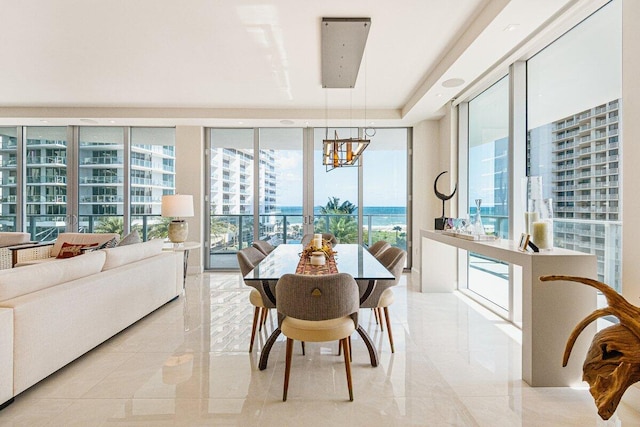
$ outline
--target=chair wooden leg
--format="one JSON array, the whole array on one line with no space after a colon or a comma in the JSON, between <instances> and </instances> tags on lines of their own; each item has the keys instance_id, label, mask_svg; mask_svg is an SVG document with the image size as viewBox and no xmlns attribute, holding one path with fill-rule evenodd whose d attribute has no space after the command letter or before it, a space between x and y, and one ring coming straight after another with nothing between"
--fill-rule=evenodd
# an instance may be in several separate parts
<instances>
[{"instance_id":1,"label":"chair wooden leg","mask_svg":"<svg viewBox=\"0 0 640 427\"><path fill-rule=\"evenodd\" d=\"M353 359L352 358L353 354L351 350L352 350L351 340L351 336L349 336L348 339L348 343L350 351L350 360L352 363Z\"/></svg>"},{"instance_id":2,"label":"chair wooden leg","mask_svg":"<svg viewBox=\"0 0 640 427\"><path fill-rule=\"evenodd\" d=\"M390 318L388 310L388 307L384 307L384 313L386 320L388 334L391 350L393 354L394 352L394 344L393 340L391 327Z\"/></svg>"},{"instance_id":3,"label":"chair wooden leg","mask_svg":"<svg viewBox=\"0 0 640 427\"><path fill-rule=\"evenodd\" d=\"M287 401L287 394L289 383L290 371L291 367L291 363L293 348L293 339L287 338L286 350L285 373L284 381L283 396L283 401Z\"/></svg>"},{"instance_id":4,"label":"chair wooden leg","mask_svg":"<svg viewBox=\"0 0 640 427\"><path fill-rule=\"evenodd\" d=\"M340 341L343 342L345 367L349 394L349 400L353 402L353 395L352 380L350 362L351 354L349 341L346 337Z\"/></svg>"},{"instance_id":5,"label":"chair wooden leg","mask_svg":"<svg viewBox=\"0 0 640 427\"><path fill-rule=\"evenodd\" d=\"M380 327L381 331L384 331L383 325L383 321L382 308L378 307L377 308L373 309L377 311L379 320L380 322Z\"/></svg>"},{"instance_id":6,"label":"chair wooden leg","mask_svg":"<svg viewBox=\"0 0 640 427\"><path fill-rule=\"evenodd\" d=\"M379 323L379 315L378 311L374 308L372 308L372 312L373 311L376 324L377 326Z\"/></svg>"},{"instance_id":7,"label":"chair wooden leg","mask_svg":"<svg viewBox=\"0 0 640 427\"><path fill-rule=\"evenodd\" d=\"M342 353L342 340L339 340L338 356L340 356Z\"/></svg>"},{"instance_id":8,"label":"chair wooden leg","mask_svg":"<svg viewBox=\"0 0 640 427\"><path fill-rule=\"evenodd\" d=\"M257 330L261 331L263 325L267 324L266 323L268 312L269 309L265 307L262 307L261 310L261 315L259 329Z\"/></svg>"},{"instance_id":9,"label":"chair wooden leg","mask_svg":"<svg viewBox=\"0 0 640 427\"><path fill-rule=\"evenodd\" d=\"M249 352L252 352L253 345L256 332L257 325L260 309L260 307L255 307L251 334Z\"/></svg>"},{"instance_id":10,"label":"chair wooden leg","mask_svg":"<svg viewBox=\"0 0 640 427\"><path fill-rule=\"evenodd\" d=\"M301 341L302 353L303 356L306 355L305 342L303 341Z\"/></svg>"}]
</instances>

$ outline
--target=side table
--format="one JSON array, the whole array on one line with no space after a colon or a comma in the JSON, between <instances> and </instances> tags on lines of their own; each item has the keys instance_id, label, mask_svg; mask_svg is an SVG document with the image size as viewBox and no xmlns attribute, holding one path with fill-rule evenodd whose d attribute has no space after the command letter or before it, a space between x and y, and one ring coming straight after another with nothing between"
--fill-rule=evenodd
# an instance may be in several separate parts
<instances>
[{"instance_id":1,"label":"side table","mask_svg":"<svg viewBox=\"0 0 640 427\"><path fill-rule=\"evenodd\" d=\"M186 284L187 267L190 250L195 249L199 249L201 246L200 242L190 241L181 243L177 243L167 242L163 248L164 251L183 252L183 290Z\"/></svg>"}]
</instances>

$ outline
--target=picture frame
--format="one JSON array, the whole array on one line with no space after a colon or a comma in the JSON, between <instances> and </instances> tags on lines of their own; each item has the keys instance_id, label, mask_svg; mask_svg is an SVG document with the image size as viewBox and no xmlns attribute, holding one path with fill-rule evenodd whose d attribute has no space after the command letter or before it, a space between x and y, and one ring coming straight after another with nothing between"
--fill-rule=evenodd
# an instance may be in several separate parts
<instances>
[{"instance_id":1,"label":"picture frame","mask_svg":"<svg viewBox=\"0 0 640 427\"><path fill-rule=\"evenodd\" d=\"M519 242L518 249L521 251L527 251L528 245L529 245L530 235L526 233L521 233L521 236Z\"/></svg>"}]
</instances>

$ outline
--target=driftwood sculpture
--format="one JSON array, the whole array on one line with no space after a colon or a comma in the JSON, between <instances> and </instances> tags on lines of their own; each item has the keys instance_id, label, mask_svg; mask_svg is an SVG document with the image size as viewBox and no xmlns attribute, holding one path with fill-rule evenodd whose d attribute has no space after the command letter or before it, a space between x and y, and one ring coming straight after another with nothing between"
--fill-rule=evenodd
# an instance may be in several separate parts
<instances>
[{"instance_id":1,"label":"driftwood sculpture","mask_svg":"<svg viewBox=\"0 0 640 427\"><path fill-rule=\"evenodd\" d=\"M598 414L605 420L609 419L615 411L624 392L634 383L640 381L640 308L632 305L613 289L604 283L594 280L580 277L568 276L552 276L541 276L540 281L570 281L582 283L600 290L606 296L608 307L596 310L580 322L573 330L567 342L563 358L563 366L566 366L573 346L577 338L587 325L603 316L612 315L618 318L620 323L603 329L595 335L588 351L583 367L583 379L589 383L590 390L598 410Z\"/></svg>"}]
</instances>

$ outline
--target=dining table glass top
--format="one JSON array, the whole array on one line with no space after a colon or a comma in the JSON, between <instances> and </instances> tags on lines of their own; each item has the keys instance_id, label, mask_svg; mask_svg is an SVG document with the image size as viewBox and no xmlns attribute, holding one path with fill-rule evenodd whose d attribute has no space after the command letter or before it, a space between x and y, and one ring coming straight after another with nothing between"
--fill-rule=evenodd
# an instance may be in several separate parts
<instances>
[{"instance_id":1,"label":"dining table glass top","mask_svg":"<svg viewBox=\"0 0 640 427\"><path fill-rule=\"evenodd\" d=\"M373 280L393 280L394 276L372 255L360 244L338 244L333 247L336 264L339 273L349 273L354 279ZM280 244L251 271L243 278L247 280L277 280L285 274L295 274L303 248L302 244Z\"/></svg>"}]
</instances>

